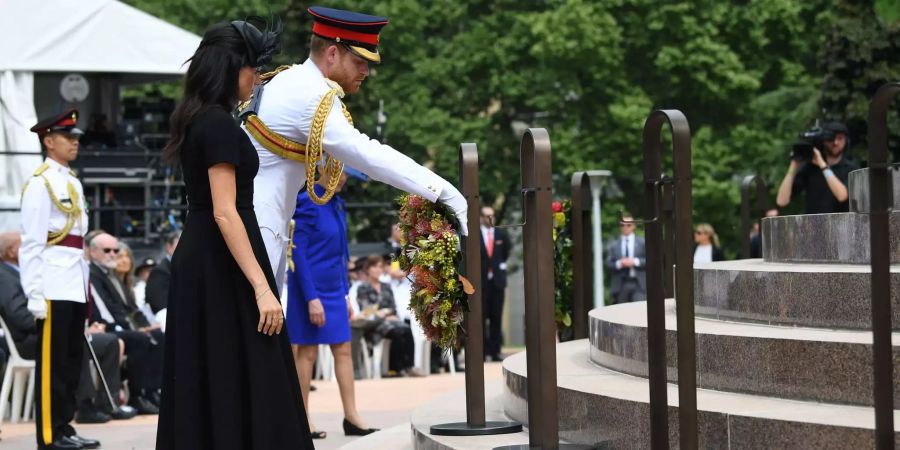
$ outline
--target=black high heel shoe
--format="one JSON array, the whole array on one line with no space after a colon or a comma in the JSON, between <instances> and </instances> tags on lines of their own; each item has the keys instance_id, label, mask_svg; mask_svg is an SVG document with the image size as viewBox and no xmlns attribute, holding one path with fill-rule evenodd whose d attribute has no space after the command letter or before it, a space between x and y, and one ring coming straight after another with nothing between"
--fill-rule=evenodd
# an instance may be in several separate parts
<instances>
[{"instance_id":1,"label":"black high heel shoe","mask_svg":"<svg viewBox=\"0 0 900 450\"><path fill-rule=\"evenodd\" d=\"M370 428L366 429L360 428L350 422L345 418L343 421L343 429L346 436L363 436L379 431L379 429L374 428Z\"/></svg>"}]
</instances>

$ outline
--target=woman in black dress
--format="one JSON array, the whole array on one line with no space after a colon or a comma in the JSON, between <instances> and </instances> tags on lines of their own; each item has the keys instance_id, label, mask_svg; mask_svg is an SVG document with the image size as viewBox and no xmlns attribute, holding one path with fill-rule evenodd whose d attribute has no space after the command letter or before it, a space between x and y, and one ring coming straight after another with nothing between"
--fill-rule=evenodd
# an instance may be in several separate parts
<instances>
[{"instance_id":1,"label":"woman in black dress","mask_svg":"<svg viewBox=\"0 0 900 450\"><path fill-rule=\"evenodd\" d=\"M253 180L260 164L252 144L230 115L240 101L247 100L259 80L258 70L277 50L277 32L263 32L244 21L211 26L191 60L185 81L183 100L171 117L172 138L164 153L181 165L188 195L189 211L179 245L173 256L167 323L163 392L156 446L158 450L249 449L264 450L313 449L287 334L282 332L283 314L274 292L276 286L252 206Z\"/></svg>"}]
</instances>

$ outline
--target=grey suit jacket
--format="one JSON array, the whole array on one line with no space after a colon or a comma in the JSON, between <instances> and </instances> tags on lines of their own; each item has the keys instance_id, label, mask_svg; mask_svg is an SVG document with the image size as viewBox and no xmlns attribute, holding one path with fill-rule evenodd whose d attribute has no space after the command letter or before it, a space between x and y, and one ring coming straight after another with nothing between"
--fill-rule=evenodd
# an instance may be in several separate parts
<instances>
[{"instance_id":1,"label":"grey suit jacket","mask_svg":"<svg viewBox=\"0 0 900 450\"><path fill-rule=\"evenodd\" d=\"M609 243L606 252L606 265L611 275L610 294L615 295L620 291L623 284L629 277L630 269L626 268L616 269L616 262L623 257L622 246L622 236ZM646 292L646 253L645 242L642 237L635 236L634 249L634 253L633 257L639 260L639 265L635 268L635 276L641 289Z\"/></svg>"}]
</instances>

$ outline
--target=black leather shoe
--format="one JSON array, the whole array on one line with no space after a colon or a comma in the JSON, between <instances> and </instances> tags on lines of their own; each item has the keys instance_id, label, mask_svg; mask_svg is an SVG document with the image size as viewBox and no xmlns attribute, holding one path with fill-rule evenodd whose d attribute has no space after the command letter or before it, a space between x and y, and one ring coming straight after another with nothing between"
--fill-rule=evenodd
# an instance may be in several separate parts
<instances>
[{"instance_id":1,"label":"black leather shoe","mask_svg":"<svg viewBox=\"0 0 900 450\"><path fill-rule=\"evenodd\" d=\"M70 437L63 436L53 441L53 443L47 446L42 447L42 450L77 450L86 448L82 444L70 438Z\"/></svg>"},{"instance_id":2,"label":"black leather shoe","mask_svg":"<svg viewBox=\"0 0 900 450\"><path fill-rule=\"evenodd\" d=\"M138 396L134 396L129 400L129 405L136 409L138 415L151 415L159 413L159 408L157 407L148 400L142 397Z\"/></svg>"},{"instance_id":3,"label":"black leather shoe","mask_svg":"<svg viewBox=\"0 0 900 450\"><path fill-rule=\"evenodd\" d=\"M76 423L83 424L100 424L109 422L112 418L107 414L94 409L80 409L76 412L75 419Z\"/></svg>"},{"instance_id":4,"label":"black leather shoe","mask_svg":"<svg viewBox=\"0 0 900 450\"><path fill-rule=\"evenodd\" d=\"M113 420L127 420L135 417L138 413L136 409L132 407L126 405L121 407L120 407L113 411L109 413L109 414Z\"/></svg>"},{"instance_id":5,"label":"black leather shoe","mask_svg":"<svg viewBox=\"0 0 900 450\"><path fill-rule=\"evenodd\" d=\"M379 431L379 429L373 428L363 429L358 427L350 422L345 418L343 421L343 429L346 436L363 436Z\"/></svg>"},{"instance_id":6,"label":"black leather shoe","mask_svg":"<svg viewBox=\"0 0 900 450\"><path fill-rule=\"evenodd\" d=\"M82 448L87 449L95 449L100 448L101 443L97 440L86 438L77 435L73 435L68 437L69 439L82 445Z\"/></svg>"},{"instance_id":7,"label":"black leather shoe","mask_svg":"<svg viewBox=\"0 0 900 450\"><path fill-rule=\"evenodd\" d=\"M144 397L147 399L151 402L158 408L161 406L161 396L160 392L156 391L153 391Z\"/></svg>"}]
</instances>

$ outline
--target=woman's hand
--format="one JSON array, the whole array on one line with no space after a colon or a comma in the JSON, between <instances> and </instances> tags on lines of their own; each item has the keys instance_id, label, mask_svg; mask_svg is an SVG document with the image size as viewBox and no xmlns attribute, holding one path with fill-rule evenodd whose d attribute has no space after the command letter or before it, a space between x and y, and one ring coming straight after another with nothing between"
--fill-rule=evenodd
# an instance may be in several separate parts
<instances>
[{"instance_id":1,"label":"woman's hand","mask_svg":"<svg viewBox=\"0 0 900 450\"><path fill-rule=\"evenodd\" d=\"M257 331L267 335L280 334L282 329L284 318L281 306L269 288L265 288L265 290L262 294L258 294L256 301L259 309L260 318Z\"/></svg>"},{"instance_id":2,"label":"woman's hand","mask_svg":"<svg viewBox=\"0 0 900 450\"><path fill-rule=\"evenodd\" d=\"M317 327L321 327L325 325L325 314L323 306L320 300L317 298L307 302L310 322Z\"/></svg>"}]
</instances>

